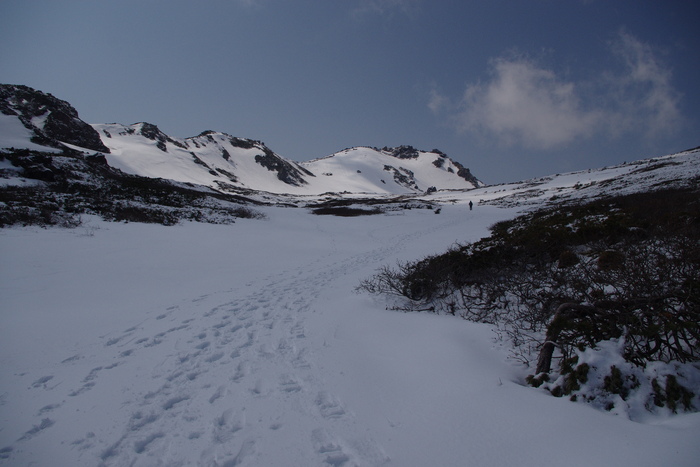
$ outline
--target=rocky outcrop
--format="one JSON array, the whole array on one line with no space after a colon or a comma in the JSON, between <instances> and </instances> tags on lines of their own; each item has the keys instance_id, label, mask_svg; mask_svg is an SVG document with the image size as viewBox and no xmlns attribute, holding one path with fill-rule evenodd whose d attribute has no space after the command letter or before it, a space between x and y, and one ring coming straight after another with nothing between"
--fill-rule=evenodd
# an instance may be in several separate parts
<instances>
[{"instance_id":1,"label":"rocky outcrop","mask_svg":"<svg viewBox=\"0 0 700 467\"><path fill-rule=\"evenodd\" d=\"M60 143L66 143L90 150L109 153L109 149L103 144L98 133L88 124L80 119L78 113L70 104L51 95L25 86L0 84L0 112L6 115L17 116L24 126L32 132L32 142L45 146L60 148L65 147Z\"/></svg>"},{"instance_id":2,"label":"rocky outcrop","mask_svg":"<svg viewBox=\"0 0 700 467\"><path fill-rule=\"evenodd\" d=\"M476 187L483 185L483 183L478 180L470 171L469 169L465 167L457 161L451 161L458 169L457 175L462 178L472 183Z\"/></svg>"},{"instance_id":3,"label":"rocky outcrop","mask_svg":"<svg viewBox=\"0 0 700 467\"><path fill-rule=\"evenodd\" d=\"M311 172L296 165L282 158L263 145L262 148L264 154L254 156L257 163L271 171L277 172L277 178L281 181L289 185L296 186L301 186L309 183L305 180L304 175L310 176L314 176Z\"/></svg>"},{"instance_id":4,"label":"rocky outcrop","mask_svg":"<svg viewBox=\"0 0 700 467\"><path fill-rule=\"evenodd\" d=\"M395 182L400 185L412 190L417 190L419 189L416 181L414 172L408 169L402 167L396 168L385 164L383 170L391 173Z\"/></svg>"},{"instance_id":5,"label":"rocky outcrop","mask_svg":"<svg viewBox=\"0 0 700 467\"><path fill-rule=\"evenodd\" d=\"M386 147L382 148L382 151L390 155L399 159L414 159L419 157L419 151L415 148L409 145L403 145L394 148Z\"/></svg>"}]
</instances>

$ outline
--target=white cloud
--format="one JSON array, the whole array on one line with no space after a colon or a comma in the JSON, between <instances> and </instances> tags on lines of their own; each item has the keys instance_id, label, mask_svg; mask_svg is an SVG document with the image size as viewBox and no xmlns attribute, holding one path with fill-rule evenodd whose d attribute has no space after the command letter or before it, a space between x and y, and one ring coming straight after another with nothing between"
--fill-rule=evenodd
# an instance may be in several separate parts
<instances>
[{"instance_id":1,"label":"white cloud","mask_svg":"<svg viewBox=\"0 0 700 467\"><path fill-rule=\"evenodd\" d=\"M623 61L623 72L604 72L596 82L577 82L560 78L555 72L539 65L535 60L521 56L491 60L491 76L487 82L468 85L462 99L456 104L457 110L451 111L451 117L457 129L496 138L502 143L537 149L549 149L566 145L578 140L598 136L617 136L625 133L638 132L650 138L672 133L681 119L678 96L671 83L671 74L657 59L652 49L623 31L611 45L611 51ZM435 113L450 113L450 100L433 89L427 106Z\"/></svg>"},{"instance_id":2,"label":"white cloud","mask_svg":"<svg viewBox=\"0 0 700 467\"><path fill-rule=\"evenodd\" d=\"M458 124L462 130L486 131L498 137L507 144L523 144L528 147L544 149L558 146L590 133L594 130L598 120L596 113L582 109L575 84L558 79L552 71L539 67L533 62L525 58L499 59L493 62L493 77L489 83L469 85L464 95L463 110L458 117Z\"/></svg>"},{"instance_id":3,"label":"white cloud","mask_svg":"<svg viewBox=\"0 0 700 467\"><path fill-rule=\"evenodd\" d=\"M611 45L612 52L621 59L625 66L625 72L618 75L608 75L608 79L615 94L616 111L621 114L616 127L621 131L628 131L632 128L641 126L650 136L658 136L673 133L683 118L679 108L680 96L671 83L671 72L660 63L651 47L641 42L631 35L623 31Z\"/></svg>"},{"instance_id":4,"label":"white cloud","mask_svg":"<svg viewBox=\"0 0 700 467\"><path fill-rule=\"evenodd\" d=\"M434 85L430 90L429 93L428 107L433 113L438 114L450 106L450 100L445 96L438 91Z\"/></svg>"}]
</instances>

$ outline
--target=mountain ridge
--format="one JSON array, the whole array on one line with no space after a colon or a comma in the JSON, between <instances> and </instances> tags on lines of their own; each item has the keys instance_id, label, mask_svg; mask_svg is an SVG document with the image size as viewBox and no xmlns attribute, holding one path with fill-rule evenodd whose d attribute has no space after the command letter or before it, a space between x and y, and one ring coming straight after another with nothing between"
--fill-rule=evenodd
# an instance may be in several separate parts
<instances>
[{"instance_id":1,"label":"mountain ridge","mask_svg":"<svg viewBox=\"0 0 700 467\"><path fill-rule=\"evenodd\" d=\"M196 136L181 138L169 136L152 123L140 122L129 125L114 123L89 125L80 119L77 111L70 104L51 95L22 85L0 85L0 109L5 127L13 126L16 134L21 126L7 117L16 117L30 140L22 146L21 137L12 139L12 144L36 150L31 144L59 149L66 147L77 150L101 152L111 166L130 174L204 185L220 191L236 193L243 189L280 194L313 195L336 192L341 193L414 194L433 189L475 188L483 185L470 171L438 150L420 151L410 146L376 149L369 153L363 147L353 148L364 152L364 161L356 167L342 167L348 159L338 157L343 151L307 162L296 162L280 156L261 141L233 136L224 132L205 130ZM338 177L339 171L351 175L350 179ZM328 179L331 168L337 175ZM375 156L368 166L367 156ZM424 163L423 159L431 159L432 165Z\"/></svg>"}]
</instances>

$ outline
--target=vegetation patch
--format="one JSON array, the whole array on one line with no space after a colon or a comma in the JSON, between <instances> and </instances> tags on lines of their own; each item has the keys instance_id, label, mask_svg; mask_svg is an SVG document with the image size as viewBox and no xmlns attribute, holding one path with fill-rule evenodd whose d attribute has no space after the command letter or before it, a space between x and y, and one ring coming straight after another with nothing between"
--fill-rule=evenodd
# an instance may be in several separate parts
<instances>
[{"instance_id":1,"label":"vegetation patch","mask_svg":"<svg viewBox=\"0 0 700 467\"><path fill-rule=\"evenodd\" d=\"M513 356L534 369L528 383L549 390L552 394L590 402L597 401L611 411L644 390L647 409L663 406L672 411L697 409L700 350L700 197L697 189L669 189L662 191L614 197L539 211L493 225L490 236L472 244L459 245L441 254L383 269L358 285L360 290L393 296L395 309L456 315L472 321L492 323L512 342ZM599 352L604 343L616 343L606 353L608 365L603 368L592 352ZM664 379L655 391L650 382L659 375L643 369L664 365Z\"/></svg>"},{"instance_id":2,"label":"vegetation patch","mask_svg":"<svg viewBox=\"0 0 700 467\"><path fill-rule=\"evenodd\" d=\"M247 205L255 202L236 195L228 195L204 189L199 191L193 187L164 180L126 174L109 166L103 155L85 156L78 152L67 150L60 154L23 150L0 153L0 160L8 160L13 168L1 171L0 177L12 178L25 181L18 184L11 183L0 188L0 227L15 225L29 225L74 227L81 224L81 214L95 214L112 221L157 223L164 225L173 225L183 220L214 223L232 223L238 218L261 218L265 216Z\"/></svg>"},{"instance_id":3,"label":"vegetation patch","mask_svg":"<svg viewBox=\"0 0 700 467\"><path fill-rule=\"evenodd\" d=\"M343 217L355 217L360 216L381 214L385 212L378 208L364 209L366 208L357 208L345 206L338 206L334 207L322 207L313 209L311 212L317 215L333 215Z\"/></svg>"}]
</instances>

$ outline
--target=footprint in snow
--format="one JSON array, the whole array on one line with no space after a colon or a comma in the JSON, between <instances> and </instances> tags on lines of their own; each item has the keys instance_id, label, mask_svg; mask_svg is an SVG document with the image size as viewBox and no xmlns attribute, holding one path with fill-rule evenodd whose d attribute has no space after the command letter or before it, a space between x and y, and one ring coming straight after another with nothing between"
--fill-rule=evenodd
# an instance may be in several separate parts
<instances>
[{"instance_id":1,"label":"footprint in snow","mask_svg":"<svg viewBox=\"0 0 700 467\"><path fill-rule=\"evenodd\" d=\"M81 359L83 357L79 355L75 355L70 357L69 357L61 361L62 364L71 363Z\"/></svg>"},{"instance_id":2,"label":"footprint in snow","mask_svg":"<svg viewBox=\"0 0 700 467\"><path fill-rule=\"evenodd\" d=\"M41 388L48 389L46 383L47 383L55 377L52 375L48 375L40 378L33 382L31 386L33 388Z\"/></svg>"},{"instance_id":3,"label":"footprint in snow","mask_svg":"<svg viewBox=\"0 0 700 467\"><path fill-rule=\"evenodd\" d=\"M256 444L254 440L245 440L242 444L237 455L232 459L228 461L223 464L224 466L229 467L243 466L247 464L252 464L257 451L256 450Z\"/></svg>"},{"instance_id":4,"label":"footprint in snow","mask_svg":"<svg viewBox=\"0 0 700 467\"><path fill-rule=\"evenodd\" d=\"M280 390L286 393L294 393L301 392L303 388L301 382L295 377L291 375L282 375L280 379L280 385L279 383Z\"/></svg>"},{"instance_id":5,"label":"footprint in snow","mask_svg":"<svg viewBox=\"0 0 700 467\"><path fill-rule=\"evenodd\" d=\"M31 429L24 433L22 437L17 440L21 441L29 439L35 436L44 430L49 428L55 424L55 422L49 418L44 418L38 425L34 425Z\"/></svg>"},{"instance_id":6,"label":"footprint in snow","mask_svg":"<svg viewBox=\"0 0 700 467\"><path fill-rule=\"evenodd\" d=\"M50 404L41 408L37 413L37 415L41 416L48 412L50 412L56 409L57 408L61 407L62 404Z\"/></svg>"},{"instance_id":7,"label":"footprint in snow","mask_svg":"<svg viewBox=\"0 0 700 467\"><path fill-rule=\"evenodd\" d=\"M249 362L245 361L239 363L233 376L231 379L235 382L239 382L240 381L249 374L251 370L251 366Z\"/></svg>"},{"instance_id":8,"label":"footprint in snow","mask_svg":"<svg viewBox=\"0 0 700 467\"><path fill-rule=\"evenodd\" d=\"M134 444L134 453L141 454L146 451L147 447L151 444L158 439L165 437L165 434L161 432L157 432L149 435L145 438L137 441Z\"/></svg>"},{"instance_id":9,"label":"footprint in snow","mask_svg":"<svg viewBox=\"0 0 700 467\"><path fill-rule=\"evenodd\" d=\"M342 403L334 396L327 392L323 391L318 393L315 402L322 416L326 419L340 419L346 416L347 412Z\"/></svg>"},{"instance_id":10,"label":"footprint in snow","mask_svg":"<svg viewBox=\"0 0 700 467\"><path fill-rule=\"evenodd\" d=\"M253 388L250 389L250 392L255 396L263 396L267 395L270 391L268 390L266 382L261 379L257 379L255 384Z\"/></svg>"},{"instance_id":11,"label":"footprint in snow","mask_svg":"<svg viewBox=\"0 0 700 467\"><path fill-rule=\"evenodd\" d=\"M219 360L224 356L224 352L217 352L213 354L205 359L205 362L209 363L213 363Z\"/></svg>"},{"instance_id":12,"label":"footprint in snow","mask_svg":"<svg viewBox=\"0 0 700 467\"><path fill-rule=\"evenodd\" d=\"M180 403L188 400L191 398L187 395L179 395L169 399L162 405L162 409L166 411L170 410Z\"/></svg>"},{"instance_id":13,"label":"footprint in snow","mask_svg":"<svg viewBox=\"0 0 700 467\"><path fill-rule=\"evenodd\" d=\"M213 425L213 441L217 444L224 444L232 441L236 433L242 430L246 424L245 412L236 412L232 409L228 409L215 419Z\"/></svg>"},{"instance_id":14,"label":"footprint in snow","mask_svg":"<svg viewBox=\"0 0 700 467\"><path fill-rule=\"evenodd\" d=\"M319 428L312 432L312 441L315 451L323 457L324 464L341 467L351 461L351 457L348 452L348 448L343 446L341 442L333 437L327 430Z\"/></svg>"},{"instance_id":15,"label":"footprint in snow","mask_svg":"<svg viewBox=\"0 0 700 467\"><path fill-rule=\"evenodd\" d=\"M212 394L208 401L211 405L226 394L226 388L223 384L217 388L217 389L214 394Z\"/></svg>"}]
</instances>

